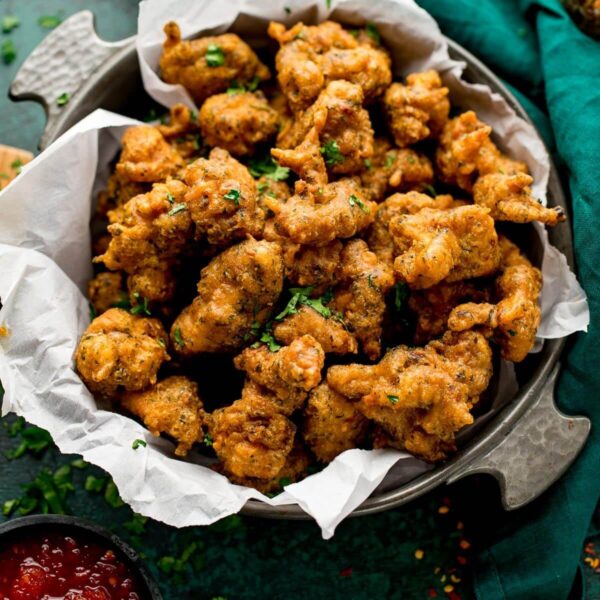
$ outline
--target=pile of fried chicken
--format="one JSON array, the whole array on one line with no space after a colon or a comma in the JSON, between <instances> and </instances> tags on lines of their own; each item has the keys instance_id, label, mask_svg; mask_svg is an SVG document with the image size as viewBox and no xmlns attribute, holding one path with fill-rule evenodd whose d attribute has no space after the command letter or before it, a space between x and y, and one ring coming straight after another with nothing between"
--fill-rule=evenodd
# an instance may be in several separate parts
<instances>
[{"instance_id":1,"label":"pile of fried chicken","mask_svg":"<svg viewBox=\"0 0 600 600\"><path fill-rule=\"evenodd\" d=\"M541 274L512 242L497 231L503 222L556 224L565 219L559 208L545 208L533 197L526 165L503 154L491 139L491 129L470 110L450 117L449 93L435 70L409 74L404 83L393 80L392 61L373 26L351 31L329 20L317 26L270 24L267 33L279 46L274 60L277 82L270 82L270 70L244 41L232 33L183 41L177 23L168 23L160 67L163 81L184 86L199 108L198 113L176 104L162 124L130 127L122 138L122 150L106 188L99 197L97 217L105 222L104 232L93 240L97 275L89 284L89 297L96 314L80 341L75 357L77 371L92 393L140 419L154 435L165 434L177 442L176 455L185 456L195 444L212 446L221 471L234 482L268 492L304 477L312 465L328 463L346 449L394 447L435 463L455 451L455 433L473 421L472 410L490 383L493 353L509 361L521 362L532 348L540 319ZM246 378L235 394L209 409L199 390L219 373L198 367L197 357L208 354L242 372Z\"/></svg>"}]
</instances>

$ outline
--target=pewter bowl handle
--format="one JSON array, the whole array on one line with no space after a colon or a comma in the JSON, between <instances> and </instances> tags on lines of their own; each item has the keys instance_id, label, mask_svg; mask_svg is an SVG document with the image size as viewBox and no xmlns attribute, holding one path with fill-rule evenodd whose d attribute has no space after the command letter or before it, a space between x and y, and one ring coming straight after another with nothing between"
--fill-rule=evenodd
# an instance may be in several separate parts
<instances>
[{"instance_id":1,"label":"pewter bowl handle","mask_svg":"<svg viewBox=\"0 0 600 600\"><path fill-rule=\"evenodd\" d=\"M567 416L558 410L554 401L554 391L560 365L558 363L545 383L537 400L519 420L515 426L498 445L485 454L475 459L448 479L448 484L469 475L479 473L491 474L499 482L502 504L506 510L513 510L521 507L539 496L566 471L577 456L587 439L591 426L589 418L578 416Z\"/></svg>"},{"instance_id":2,"label":"pewter bowl handle","mask_svg":"<svg viewBox=\"0 0 600 600\"><path fill-rule=\"evenodd\" d=\"M60 114L62 109L57 99L66 93L70 99L74 97L82 85L102 63L131 42L131 38L115 42L107 42L99 38L94 27L94 15L87 10L74 14L55 29L38 45L21 66L10 88L10 98L17 101L30 100L40 103L45 109L47 121L40 143L41 150L47 146L57 118Z\"/></svg>"}]
</instances>

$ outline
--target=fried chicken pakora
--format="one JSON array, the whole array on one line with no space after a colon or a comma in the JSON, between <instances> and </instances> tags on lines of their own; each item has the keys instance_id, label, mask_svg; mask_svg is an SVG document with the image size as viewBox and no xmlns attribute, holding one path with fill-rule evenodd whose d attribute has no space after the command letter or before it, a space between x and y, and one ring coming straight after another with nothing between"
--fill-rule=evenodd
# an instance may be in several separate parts
<instances>
[{"instance_id":1,"label":"fried chicken pakora","mask_svg":"<svg viewBox=\"0 0 600 600\"><path fill-rule=\"evenodd\" d=\"M188 355L200 352L230 352L241 348L251 337L253 323L264 324L283 289L284 267L280 247L277 243L250 239L227 249L217 256L202 270L198 288L198 295L190 305L182 311L173 324L170 335L173 346L179 354Z\"/></svg>"},{"instance_id":2,"label":"fried chicken pakora","mask_svg":"<svg viewBox=\"0 0 600 600\"><path fill-rule=\"evenodd\" d=\"M197 384L185 376L171 376L142 391L124 392L119 399L123 408L141 419L150 432L157 437L164 432L177 441L175 454L179 456L185 456L196 442L201 441L204 436L204 425L207 417L203 409L203 403L199 397Z\"/></svg>"},{"instance_id":3,"label":"fried chicken pakora","mask_svg":"<svg viewBox=\"0 0 600 600\"><path fill-rule=\"evenodd\" d=\"M256 79L258 82L266 80L270 77L269 70L258 58L252 49L235 34L225 34L217 36L209 36L190 41L182 40L179 26L174 22L168 22L164 28L166 38L159 64L162 79L168 83L182 85L190 94L198 106L208 97L226 91L234 81L239 85L244 85Z\"/></svg>"},{"instance_id":4,"label":"fried chicken pakora","mask_svg":"<svg viewBox=\"0 0 600 600\"><path fill-rule=\"evenodd\" d=\"M517 246L500 234L536 220L552 227L566 218L560 209L543 207L533 196L528 166L504 153L492 140L492 129L469 110L451 118L449 93L437 71L411 73L403 83L395 77L406 65L393 65L373 25L349 31L333 21L313 25L269 23L268 36L276 42L276 81L265 83L272 75L251 47L232 32L185 41L176 22L167 23L159 73L166 83L183 85L200 110L196 113L182 103L172 106L167 120L126 129L121 151L98 202L93 227L97 271L87 287L91 304L99 314L84 333L74 355L76 370L94 395L112 401L143 422L152 434L174 439L178 457L212 443L218 462L210 466L235 483L273 494L306 476L315 462L326 463L351 448L398 448L429 462L443 461L456 449L455 434L473 422L472 409L491 382L493 355L518 363L531 351L540 322L541 273Z\"/></svg>"},{"instance_id":5,"label":"fried chicken pakora","mask_svg":"<svg viewBox=\"0 0 600 600\"><path fill-rule=\"evenodd\" d=\"M485 337L475 332L447 332L442 339L431 342L423 348L400 346L389 351L378 364L372 366L356 364L330 367L327 374L327 383L334 391L356 402L356 406L363 415L381 426L389 437L388 444L406 450L419 457L432 462L443 459L454 447L454 435L464 426L474 422L470 410L488 385L492 372L492 352Z\"/></svg>"},{"instance_id":6,"label":"fried chicken pakora","mask_svg":"<svg viewBox=\"0 0 600 600\"><path fill-rule=\"evenodd\" d=\"M111 308L93 320L83 334L75 353L75 365L80 377L92 392L104 396L113 396L119 387L131 391L141 390L156 382L158 370L162 364L170 358L166 350L167 335L159 320L134 316L122 309Z\"/></svg>"}]
</instances>

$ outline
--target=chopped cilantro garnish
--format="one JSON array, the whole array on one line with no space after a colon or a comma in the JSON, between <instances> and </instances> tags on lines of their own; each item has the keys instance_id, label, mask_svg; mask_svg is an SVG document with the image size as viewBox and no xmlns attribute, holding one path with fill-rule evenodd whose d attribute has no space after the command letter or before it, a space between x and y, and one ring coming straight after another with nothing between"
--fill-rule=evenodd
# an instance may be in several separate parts
<instances>
[{"instance_id":1,"label":"chopped cilantro garnish","mask_svg":"<svg viewBox=\"0 0 600 600\"><path fill-rule=\"evenodd\" d=\"M372 166L372 162L370 158L369 160L368 158L364 160L364 164L367 170L371 170Z\"/></svg>"},{"instance_id":2,"label":"chopped cilantro garnish","mask_svg":"<svg viewBox=\"0 0 600 600\"><path fill-rule=\"evenodd\" d=\"M89 316L90 322L94 320L96 318L97 314L95 309L93 305L90 302L89 307Z\"/></svg>"},{"instance_id":3,"label":"chopped cilantro garnish","mask_svg":"<svg viewBox=\"0 0 600 600\"><path fill-rule=\"evenodd\" d=\"M2 33L9 33L20 25L20 20L17 16L11 15L5 15L2 19Z\"/></svg>"},{"instance_id":4,"label":"chopped cilantro garnish","mask_svg":"<svg viewBox=\"0 0 600 600\"><path fill-rule=\"evenodd\" d=\"M140 439L135 439L132 444L132 448L133 450L137 450L140 446L145 447L147 447L147 443L144 440Z\"/></svg>"},{"instance_id":5,"label":"chopped cilantro garnish","mask_svg":"<svg viewBox=\"0 0 600 600\"><path fill-rule=\"evenodd\" d=\"M172 195L170 191L167 191L167 199L170 204L173 204L175 199L173 195Z\"/></svg>"},{"instance_id":6,"label":"chopped cilantro garnish","mask_svg":"<svg viewBox=\"0 0 600 600\"><path fill-rule=\"evenodd\" d=\"M207 49L205 57L206 64L210 67L216 67L224 65L225 61L225 56L222 50L218 45L214 44L210 44Z\"/></svg>"},{"instance_id":7,"label":"chopped cilantro garnish","mask_svg":"<svg viewBox=\"0 0 600 600\"><path fill-rule=\"evenodd\" d=\"M147 316L152 316L148 306L148 299L144 297L138 292L134 292L133 296L137 302L137 304L131 307L130 312L133 315L137 315L144 314Z\"/></svg>"},{"instance_id":8,"label":"chopped cilantro garnish","mask_svg":"<svg viewBox=\"0 0 600 600\"><path fill-rule=\"evenodd\" d=\"M18 174L20 174L24 164L20 159L15 159L10 165L13 170Z\"/></svg>"},{"instance_id":9,"label":"chopped cilantro garnish","mask_svg":"<svg viewBox=\"0 0 600 600\"><path fill-rule=\"evenodd\" d=\"M240 205L240 194L239 190L233 189L231 189L228 193L223 196L223 198L234 203L235 207Z\"/></svg>"},{"instance_id":10,"label":"chopped cilantro garnish","mask_svg":"<svg viewBox=\"0 0 600 600\"><path fill-rule=\"evenodd\" d=\"M266 182L261 182L257 184L257 188L258 192L262 194L263 193L267 190L269 186L268 185Z\"/></svg>"},{"instance_id":11,"label":"chopped cilantro garnish","mask_svg":"<svg viewBox=\"0 0 600 600\"><path fill-rule=\"evenodd\" d=\"M173 335L175 343L178 348L183 348L185 344L181 334L181 331L179 327L178 327L174 329Z\"/></svg>"},{"instance_id":12,"label":"chopped cilantro garnish","mask_svg":"<svg viewBox=\"0 0 600 600\"><path fill-rule=\"evenodd\" d=\"M370 22L368 22L365 27L367 35L377 43L379 44L381 38L377 28L374 23Z\"/></svg>"},{"instance_id":13,"label":"chopped cilantro garnish","mask_svg":"<svg viewBox=\"0 0 600 600\"><path fill-rule=\"evenodd\" d=\"M290 7L286 6L285 8L284 6L284 10L288 15L292 13L292 11Z\"/></svg>"},{"instance_id":14,"label":"chopped cilantro garnish","mask_svg":"<svg viewBox=\"0 0 600 600\"><path fill-rule=\"evenodd\" d=\"M396 154L395 152L391 152L387 154L386 159L385 165L388 169L389 168L393 165L396 159Z\"/></svg>"},{"instance_id":15,"label":"chopped cilantro garnish","mask_svg":"<svg viewBox=\"0 0 600 600\"><path fill-rule=\"evenodd\" d=\"M212 447L213 445L213 440L212 436L208 433L204 435L203 439L203 443L207 446Z\"/></svg>"},{"instance_id":16,"label":"chopped cilantro garnish","mask_svg":"<svg viewBox=\"0 0 600 600\"><path fill-rule=\"evenodd\" d=\"M373 283L372 276L370 273L368 276L368 283L369 287L373 289L377 289L377 286Z\"/></svg>"},{"instance_id":17,"label":"chopped cilantro garnish","mask_svg":"<svg viewBox=\"0 0 600 600\"><path fill-rule=\"evenodd\" d=\"M173 216L183 211L187 210L187 205L184 203L176 203L178 204L174 204L172 209L168 212L168 216Z\"/></svg>"},{"instance_id":18,"label":"chopped cilantro garnish","mask_svg":"<svg viewBox=\"0 0 600 600\"><path fill-rule=\"evenodd\" d=\"M196 542L192 542L184 548L179 557L171 556L162 556L157 561L158 568L166 574L170 576L177 577L174 581L178 581L181 576L187 569L188 565L192 566L196 570L200 570L203 566L204 561L202 556L199 552L202 546Z\"/></svg>"},{"instance_id":19,"label":"chopped cilantro garnish","mask_svg":"<svg viewBox=\"0 0 600 600\"><path fill-rule=\"evenodd\" d=\"M104 497L105 501L113 508L118 508L125 505L120 496L117 488L113 480L109 481L105 490Z\"/></svg>"},{"instance_id":20,"label":"chopped cilantro garnish","mask_svg":"<svg viewBox=\"0 0 600 600\"><path fill-rule=\"evenodd\" d=\"M278 351L282 347L275 339L271 331L265 330L259 339L260 343L267 345L269 351L274 352Z\"/></svg>"},{"instance_id":21,"label":"chopped cilantro garnish","mask_svg":"<svg viewBox=\"0 0 600 600\"><path fill-rule=\"evenodd\" d=\"M513 330L508 330L509 335L512 337L516 336L517 334L517 332Z\"/></svg>"},{"instance_id":22,"label":"chopped cilantro garnish","mask_svg":"<svg viewBox=\"0 0 600 600\"><path fill-rule=\"evenodd\" d=\"M131 304L127 295L125 292L121 292L119 301L116 302L112 304L113 307L118 308L129 311L131 308Z\"/></svg>"},{"instance_id":23,"label":"chopped cilantro garnish","mask_svg":"<svg viewBox=\"0 0 600 600\"><path fill-rule=\"evenodd\" d=\"M45 430L35 426L31 426L17 431L21 439L20 444L13 450L8 451L6 455L8 459L16 459L22 456L28 452L34 455L40 455L47 449L52 446L53 442L52 438L49 433Z\"/></svg>"},{"instance_id":24,"label":"chopped cilantro garnish","mask_svg":"<svg viewBox=\"0 0 600 600\"><path fill-rule=\"evenodd\" d=\"M284 488L292 483L291 479L288 477L284 477L279 480L279 484L281 488Z\"/></svg>"},{"instance_id":25,"label":"chopped cilantro garnish","mask_svg":"<svg viewBox=\"0 0 600 600\"><path fill-rule=\"evenodd\" d=\"M408 288L405 283L399 282L395 285L394 298L394 305L397 312L401 311L405 302L409 295Z\"/></svg>"},{"instance_id":26,"label":"chopped cilantro garnish","mask_svg":"<svg viewBox=\"0 0 600 600\"><path fill-rule=\"evenodd\" d=\"M278 321L282 320L287 316L296 313L299 304L308 306L326 318L332 317L332 310L325 305L332 300L331 292L325 294L319 298L315 299L310 297L313 288L311 286L303 288L290 288L290 292L292 296L285 308L274 319Z\"/></svg>"},{"instance_id":27,"label":"chopped cilantro garnish","mask_svg":"<svg viewBox=\"0 0 600 600\"><path fill-rule=\"evenodd\" d=\"M18 505L20 500L16 499L12 499L4 502L2 508L2 512L3 516L7 517L10 516L15 509Z\"/></svg>"},{"instance_id":28,"label":"chopped cilantro garnish","mask_svg":"<svg viewBox=\"0 0 600 600\"><path fill-rule=\"evenodd\" d=\"M334 140L330 140L323 145L320 149L321 154L324 156L325 161L328 166L333 166L340 163L344 162L345 158L341 152L338 143Z\"/></svg>"},{"instance_id":29,"label":"chopped cilantro garnish","mask_svg":"<svg viewBox=\"0 0 600 600\"><path fill-rule=\"evenodd\" d=\"M248 341L250 339L255 337L259 334L261 327L261 323L255 320L251 325L250 331L245 334L244 333L243 339L244 341Z\"/></svg>"},{"instance_id":30,"label":"chopped cilantro garnish","mask_svg":"<svg viewBox=\"0 0 600 600\"><path fill-rule=\"evenodd\" d=\"M52 29L58 26L63 21L59 16L51 15L47 15L45 16L41 16L38 20L38 24L42 27L46 29Z\"/></svg>"},{"instance_id":31,"label":"chopped cilantro garnish","mask_svg":"<svg viewBox=\"0 0 600 600\"><path fill-rule=\"evenodd\" d=\"M229 88L227 90L227 94L230 95L234 95L238 93L242 93L246 91L246 88L242 85L239 84L237 80L233 79L231 83Z\"/></svg>"},{"instance_id":32,"label":"chopped cilantro garnish","mask_svg":"<svg viewBox=\"0 0 600 600\"><path fill-rule=\"evenodd\" d=\"M3 62L7 65L11 64L15 59L17 55L16 49L11 39L5 39L2 43L0 47L0 52L2 55Z\"/></svg>"},{"instance_id":33,"label":"chopped cilantro garnish","mask_svg":"<svg viewBox=\"0 0 600 600\"><path fill-rule=\"evenodd\" d=\"M387 395L387 397L391 404L394 405L398 403L399 399L399 397L395 395Z\"/></svg>"},{"instance_id":34,"label":"chopped cilantro garnish","mask_svg":"<svg viewBox=\"0 0 600 600\"><path fill-rule=\"evenodd\" d=\"M329 10L331 7L331 0L325 0L326 8Z\"/></svg>"},{"instance_id":35,"label":"chopped cilantro garnish","mask_svg":"<svg viewBox=\"0 0 600 600\"><path fill-rule=\"evenodd\" d=\"M351 207L358 206L365 214L369 214L370 213L370 209L364 203L361 199L356 196L357 195L352 194L349 198L349 203Z\"/></svg>"},{"instance_id":36,"label":"chopped cilantro garnish","mask_svg":"<svg viewBox=\"0 0 600 600\"><path fill-rule=\"evenodd\" d=\"M289 175L289 168L280 166L272 157L268 156L261 158L254 158L249 160L249 170L253 177L258 178L264 176L275 181L283 181L287 179Z\"/></svg>"},{"instance_id":37,"label":"chopped cilantro garnish","mask_svg":"<svg viewBox=\"0 0 600 600\"><path fill-rule=\"evenodd\" d=\"M258 76L254 76L252 80L247 84L247 89L252 92L256 91L259 85L261 80Z\"/></svg>"},{"instance_id":38,"label":"chopped cilantro garnish","mask_svg":"<svg viewBox=\"0 0 600 600\"><path fill-rule=\"evenodd\" d=\"M70 95L68 92L64 92L57 98L56 102L57 106L61 107L67 104L70 100Z\"/></svg>"},{"instance_id":39,"label":"chopped cilantro garnish","mask_svg":"<svg viewBox=\"0 0 600 600\"><path fill-rule=\"evenodd\" d=\"M71 466L77 469L84 469L88 467L89 466L87 462L80 458L81 459L76 459L71 462Z\"/></svg>"},{"instance_id":40,"label":"chopped cilantro garnish","mask_svg":"<svg viewBox=\"0 0 600 600\"><path fill-rule=\"evenodd\" d=\"M428 195L429 195L434 198L437 196L437 193L434 187L430 184L426 184L424 187L424 189Z\"/></svg>"},{"instance_id":41,"label":"chopped cilantro garnish","mask_svg":"<svg viewBox=\"0 0 600 600\"><path fill-rule=\"evenodd\" d=\"M353 37L358 38L359 34L359 30L355 29L351 29L347 32L350 33Z\"/></svg>"}]
</instances>

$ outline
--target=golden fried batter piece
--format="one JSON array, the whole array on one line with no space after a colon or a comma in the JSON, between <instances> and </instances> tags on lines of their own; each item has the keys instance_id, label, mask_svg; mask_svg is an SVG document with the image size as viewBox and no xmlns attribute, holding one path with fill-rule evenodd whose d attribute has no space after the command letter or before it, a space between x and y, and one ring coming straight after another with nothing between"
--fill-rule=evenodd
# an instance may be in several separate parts
<instances>
[{"instance_id":1,"label":"golden fried batter piece","mask_svg":"<svg viewBox=\"0 0 600 600\"><path fill-rule=\"evenodd\" d=\"M135 278L127 283L130 291L141 293L147 300L165 301L171 298L174 292L174 281L169 271L172 264L183 250L192 235L192 225L190 212L183 199L188 188L179 180L171 180L165 184L155 184L149 193L134 197L123 206L109 213L111 241L105 253L95 258L93 262L102 262L111 270L124 270Z\"/></svg>"},{"instance_id":2,"label":"golden fried batter piece","mask_svg":"<svg viewBox=\"0 0 600 600\"><path fill-rule=\"evenodd\" d=\"M492 297L491 289L488 280L464 280L451 283L443 282L426 289L412 292L408 301L409 308L416 316L416 327L414 337L415 344L420 345L424 344L435 338L440 337L448 328L448 319L453 309L460 304L467 302L488 302Z\"/></svg>"},{"instance_id":3,"label":"golden fried batter piece","mask_svg":"<svg viewBox=\"0 0 600 600\"><path fill-rule=\"evenodd\" d=\"M176 455L185 456L196 442L201 441L204 435L203 425L206 418L203 408L203 403L199 397L197 384L185 376L171 376L157 383L150 388L143 391L131 392L125 392L119 399L124 409L140 418L152 434L156 436L165 433L177 441Z\"/></svg>"},{"instance_id":4,"label":"golden fried batter piece","mask_svg":"<svg viewBox=\"0 0 600 600\"><path fill-rule=\"evenodd\" d=\"M293 340L291 344L272 353L264 344L256 348L247 348L234 359L235 367L246 372L249 378L274 394L275 410L285 415L289 415L302 406L307 396L307 392L318 384L321 379L321 371L324 365L325 353L319 343L310 335L305 335Z\"/></svg>"},{"instance_id":5,"label":"golden fried batter piece","mask_svg":"<svg viewBox=\"0 0 600 600\"><path fill-rule=\"evenodd\" d=\"M526 257L522 255L518 247L502 236L500 241L503 257L503 270L496 283L496 293L500 300L497 304L483 303L478 304L471 302L455 307L448 320L448 328L454 331L462 331L479 326L484 332L493 333L494 339L501 349L501 355L506 360L517 362L523 361L533 347L537 330L541 319L541 310L538 303L542 287L542 275L539 269L535 268Z\"/></svg>"},{"instance_id":6,"label":"golden fried batter piece","mask_svg":"<svg viewBox=\"0 0 600 600\"><path fill-rule=\"evenodd\" d=\"M226 91L234 80L240 85L247 84L255 78L260 82L270 78L269 70L258 58L252 49L235 34L225 34L218 36L209 36L189 41L182 40L179 26L174 22L168 22L164 28L166 36L159 64L162 78L166 83L182 85L191 95L198 106L208 97Z\"/></svg>"},{"instance_id":7,"label":"golden fried batter piece","mask_svg":"<svg viewBox=\"0 0 600 600\"><path fill-rule=\"evenodd\" d=\"M383 104L390 130L398 147L403 148L425 139L438 136L448 119L450 104L448 97L449 89L443 86L439 75L435 70L407 75L406 85L399 83L393 83L385 92Z\"/></svg>"},{"instance_id":8,"label":"golden fried batter piece","mask_svg":"<svg viewBox=\"0 0 600 600\"><path fill-rule=\"evenodd\" d=\"M151 184L131 181L115 172L108 177L106 189L102 190L98 195L98 201L96 209L96 213L101 217L106 217L108 212L117 208L123 205L132 198L138 195L146 193L151 190Z\"/></svg>"},{"instance_id":9,"label":"golden fried batter piece","mask_svg":"<svg viewBox=\"0 0 600 600\"><path fill-rule=\"evenodd\" d=\"M360 175L362 186L371 201L381 202L389 190L398 190L407 191L424 189L433 182L433 168L430 160L424 155L409 148L399 149L393 149L390 143L382 138L375 138L373 157L365 161L365 168Z\"/></svg>"},{"instance_id":10,"label":"golden fried batter piece","mask_svg":"<svg viewBox=\"0 0 600 600\"><path fill-rule=\"evenodd\" d=\"M212 96L205 101L199 113L199 123L205 143L213 147L219 147L237 156L243 156L253 154L257 145L265 142L276 134L279 116L277 112L271 108L261 92L238 92L234 94L225 93Z\"/></svg>"},{"instance_id":11,"label":"golden fried batter piece","mask_svg":"<svg viewBox=\"0 0 600 600\"><path fill-rule=\"evenodd\" d=\"M398 193L390 196L378 206L375 219L369 231L367 238L369 249L375 253L379 259L392 266L394 257L398 253L395 249L393 238L389 231L389 226L392 219L404 215L415 214L425 208L444 210L462 205L462 201L456 201L449 195L439 195L434 198L428 195L413 191L403 194Z\"/></svg>"},{"instance_id":12,"label":"golden fried batter piece","mask_svg":"<svg viewBox=\"0 0 600 600\"><path fill-rule=\"evenodd\" d=\"M523 162L510 159L500 151L490 139L492 128L479 120L473 111L468 111L447 122L440 136L439 145L436 151L436 163L440 179L444 182L458 186L467 191L471 192L475 181L479 175L485 175L493 173L499 173L507 175L514 175L518 173L527 173L527 166Z\"/></svg>"},{"instance_id":13,"label":"golden fried batter piece","mask_svg":"<svg viewBox=\"0 0 600 600\"><path fill-rule=\"evenodd\" d=\"M325 463L331 462L336 456L349 449L355 448L361 444L364 439L368 425L368 421L356 407L356 403L350 402L343 396L330 388L327 383L323 383L311 391L303 416L302 433L304 441L318 460Z\"/></svg>"},{"instance_id":14,"label":"golden fried batter piece","mask_svg":"<svg viewBox=\"0 0 600 600\"><path fill-rule=\"evenodd\" d=\"M276 67L280 86L294 112L305 109L313 103L323 88L331 81L344 80L361 86L366 100L370 101L381 95L391 82L391 60L388 53L382 48L371 43L365 43L355 38L338 24L331 21L326 21L316 26L306 26L302 23L298 23L288 30L280 23L271 22L267 33L281 45L276 57Z\"/></svg>"},{"instance_id":15,"label":"golden fried batter piece","mask_svg":"<svg viewBox=\"0 0 600 600\"><path fill-rule=\"evenodd\" d=\"M257 181L257 205L263 225L262 235L263 239L270 241L279 241L284 248L284 259L287 255L289 250L293 254L297 249L299 245L293 244L279 234L275 226L275 212L268 206L281 206L288 200L291 195L291 190L285 181L275 181L265 176L261 176Z\"/></svg>"},{"instance_id":16,"label":"golden fried batter piece","mask_svg":"<svg viewBox=\"0 0 600 600\"><path fill-rule=\"evenodd\" d=\"M361 87L346 81L332 81L321 93L315 103L289 123L287 127L281 130L277 140L277 146L285 150L299 146L313 126L318 129L322 152L334 148L326 156L331 172L338 174L352 174L364 169L364 161L373 155L373 147L374 135L368 112L362 106L364 95Z\"/></svg>"},{"instance_id":17,"label":"golden fried batter piece","mask_svg":"<svg viewBox=\"0 0 600 600\"><path fill-rule=\"evenodd\" d=\"M340 256L343 246L341 240L334 240L324 246L298 246L290 249L285 260L287 278L295 285L299 287L311 287L313 295L319 296L325 293L335 282L336 270L340 261Z\"/></svg>"},{"instance_id":18,"label":"golden fried batter piece","mask_svg":"<svg viewBox=\"0 0 600 600\"><path fill-rule=\"evenodd\" d=\"M101 314L108 310L122 299L123 289L122 272L101 272L88 283L88 297L96 313Z\"/></svg>"},{"instance_id":19,"label":"golden fried batter piece","mask_svg":"<svg viewBox=\"0 0 600 600\"><path fill-rule=\"evenodd\" d=\"M239 349L251 335L252 323L265 324L283 288L284 270L280 247L277 243L250 239L228 249L216 257L202 270L198 288L198 295L190 306L184 309L174 322L171 331L171 339L175 349L181 354L189 355L201 352L229 352Z\"/></svg>"},{"instance_id":20,"label":"golden fried batter piece","mask_svg":"<svg viewBox=\"0 0 600 600\"><path fill-rule=\"evenodd\" d=\"M200 148L199 135L200 131L196 116L187 106L178 103L171 107L168 122L156 125L157 129L181 157L187 161L195 157L199 154Z\"/></svg>"},{"instance_id":21,"label":"golden fried batter piece","mask_svg":"<svg viewBox=\"0 0 600 600\"><path fill-rule=\"evenodd\" d=\"M280 164L296 170L301 178L295 185L295 193L285 204L273 203L268 206L276 213L275 227L278 233L300 244L325 245L337 238L348 238L365 228L372 222L377 204L366 199L357 179L345 178L328 184L323 160L318 148L318 136L314 127L301 145L292 150L272 149L272 154Z\"/></svg>"},{"instance_id":22,"label":"golden fried batter piece","mask_svg":"<svg viewBox=\"0 0 600 600\"><path fill-rule=\"evenodd\" d=\"M333 318L327 318L308 306L301 306L296 313L291 314L280 322L276 323L273 329L273 335L279 342L288 345L292 344L296 339L309 334L319 343L325 353L343 354L356 353L358 349L357 339L347 331L339 321Z\"/></svg>"},{"instance_id":23,"label":"golden fried batter piece","mask_svg":"<svg viewBox=\"0 0 600 600\"><path fill-rule=\"evenodd\" d=\"M122 139L122 151L116 167L116 173L125 181L152 183L165 181L168 177L175 176L185 165L183 158L168 143L156 127L149 125L141 125L128 128L125 132Z\"/></svg>"},{"instance_id":24,"label":"golden fried batter piece","mask_svg":"<svg viewBox=\"0 0 600 600\"><path fill-rule=\"evenodd\" d=\"M122 309L111 308L93 320L84 333L75 352L76 369L91 392L110 397L120 386L130 391L141 390L156 382L156 374L162 363L170 358L166 351L166 334L161 323L156 319L137 317Z\"/></svg>"},{"instance_id":25,"label":"golden fried batter piece","mask_svg":"<svg viewBox=\"0 0 600 600\"><path fill-rule=\"evenodd\" d=\"M356 405L363 415L379 424L389 437L388 443L430 462L442 460L454 447L455 432L474 421L470 411L488 385L492 372L492 352L484 336L475 332L447 332L442 339L431 342L423 348L398 347L390 350L378 364L371 366L357 364L330 367L326 380L331 388L346 397L358 401Z\"/></svg>"},{"instance_id":26,"label":"golden fried batter piece","mask_svg":"<svg viewBox=\"0 0 600 600\"><path fill-rule=\"evenodd\" d=\"M238 478L255 478L265 480L273 479L281 472L292 449L296 427L289 419L273 410L272 405L259 399L251 401L241 399L226 407L217 410L212 413L210 432L213 442L213 447L223 466L226 473Z\"/></svg>"},{"instance_id":27,"label":"golden fried batter piece","mask_svg":"<svg viewBox=\"0 0 600 600\"><path fill-rule=\"evenodd\" d=\"M487 275L495 271L500 263L500 253L493 219L489 215L489 210L477 206L468 205L450 209L445 211L425 208L415 214L391 218L389 229L400 253L393 262L396 275L413 289L423 289L445 280L450 282Z\"/></svg>"},{"instance_id":28,"label":"golden fried batter piece","mask_svg":"<svg viewBox=\"0 0 600 600\"><path fill-rule=\"evenodd\" d=\"M394 284L394 280L391 268L377 258L376 254L370 251L365 240L354 239L348 242L342 252L336 287L334 293L334 303L336 308L342 315L345 323L357 338L365 355L371 360L377 359L381 352L381 343L382 327L385 310L385 295Z\"/></svg>"},{"instance_id":29,"label":"golden fried batter piece","mask_svg":"<svg viewBox=\"0 0 600 600\"><path fill-rule=\"evenodd\" d=\"M263 224L261 211L257 208L257 185L246 167L233 158L226 150L216 148L211 151L208 159L201 158L189 165L183 175L183 179L190 188L185 197L185 202L188 207L195 226L196 239L206 238L209 244L224 246L245 238L248 235L257 236L261 233Z\"/></svg>"},{"instance_id":30,"label":"golden fried batter piece","mask_svg":"<svg viewBox=\"0 0 600 600\"><path fill-rule=\"evenodd\" d=\"M511 175L499 173L493 173L486 175L480 176L476 181L473 187L473 199L476 204L490 209L490 215L496 220L523 223L534 221L539 221L549 226L554 226L567 219L561 207L547 208L532 196L532 191L530 186L533 181L532 177L524 173L516 173Z\"/></svg>"}]
</instances>

